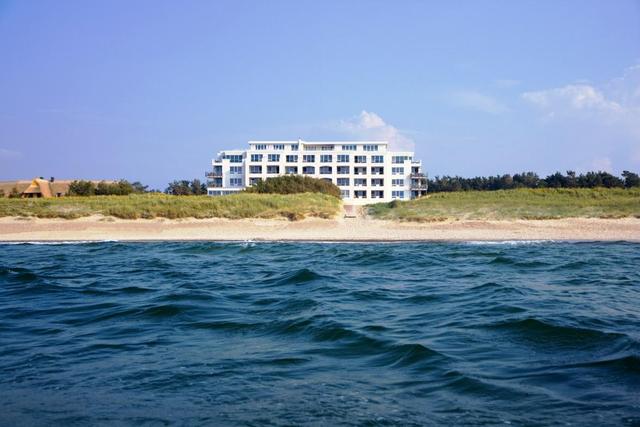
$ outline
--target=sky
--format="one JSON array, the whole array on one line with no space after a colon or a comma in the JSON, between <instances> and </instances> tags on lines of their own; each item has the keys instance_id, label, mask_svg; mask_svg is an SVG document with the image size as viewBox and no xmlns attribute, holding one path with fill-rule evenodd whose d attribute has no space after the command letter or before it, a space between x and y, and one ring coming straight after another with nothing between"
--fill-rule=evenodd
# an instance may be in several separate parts
<instances>
[{"instance_id":1,"label":"sky","mask_svg":"<svg viewBox=\"0 0 640 427\"><path fill-rule=\"evenodd\" d=\"M588 1L408 1L346 0L301 1L133 1L0 0L0 180L39 177L137 180L161 190L173 179L203 178L218 150L245 148L248 140L388 140L394 148L414 150L428 174L470 176L535 171L542 175L569 170L640 171L640 1Z\"/></svg>"}]
</instances>

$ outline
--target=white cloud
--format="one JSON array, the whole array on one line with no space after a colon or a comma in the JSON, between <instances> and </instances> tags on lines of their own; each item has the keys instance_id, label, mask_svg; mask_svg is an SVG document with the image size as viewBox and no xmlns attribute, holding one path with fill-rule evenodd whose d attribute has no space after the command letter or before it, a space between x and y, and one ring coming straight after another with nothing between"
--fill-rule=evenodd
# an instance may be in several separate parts
<instances>
[{"instance_id":1,"label":"white cloud","mask_svg":"<svg viewBox=\"0 0 640 427\"><path fill-rule=\"evenodd\" d=\"M368 140L389 141L390 149L400 151L413 151L415 147L414 141L404 133L397 128L387 123L376 113L363 110L359 115L346 120L341 120L338 124L338 131L345 133L351 137L363 140Z\"/></svg>"},{"instance_id":2,"label":"white cloud","mask_svg":"<svg viewBox=\"0 0 640 427\"><path fill-rule=\"evenodd\" d=\"M599 86L584 83L567 85L562 87L536 91L526 92L521 95L524 100L544 113L547 119L558 119L569 118L593 120L601 124L610 125L623 128L632 133L635 137L640 138L640 66L634 66L625 70L622 77L616 78L605 84Z\"/></svg>"},{"instance_id":3,"label":"white cloud","mask_svg":"<svg viewBox=\"0 0 640 427\"><path fill-rule=\"evenodd\" d=\"M453 105L495 115L502 114L509 111L510 109L496 99L492 97L473 90L465 90L463 91L458 91L454 92L449 95L449 100Z\"/></svg>"},{"instance_id":4,"label":"white cloud","mask_svg":"<svg viewBox=\"0 0 640 427\"><path fill-rule=\"evenodd\" d=\"M602 158L597 158L593 160L591 165L591 169L597 171L604 171L612 173L611 172L613 171L613 167L611 159L607 157L600 157Z\"/></svg>"}]
</instances>

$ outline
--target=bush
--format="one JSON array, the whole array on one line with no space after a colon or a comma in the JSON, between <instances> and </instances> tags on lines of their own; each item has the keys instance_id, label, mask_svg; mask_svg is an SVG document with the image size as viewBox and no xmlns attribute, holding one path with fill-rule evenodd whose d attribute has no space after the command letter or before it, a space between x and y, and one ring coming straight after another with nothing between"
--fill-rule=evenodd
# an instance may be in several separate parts
<instances>
[{"instance_id":1,"label":"bush","mask_svg":"<svg viewBox=\"0 0 640 427\"><path fill-rule=\"evenodd\" d=\"M74 180L69 186L69 194L75 196L90 196L95 195L96 191L96 187L91 181L79 180Z\"/></svg>"},{"instance_id":2,"label":"bush","mask_svg":"<svg viewBox=\"0 0 640 427\"><path fill-rule=\"evenodd\" d=\"M124 180L119 180L121 181L109 183L102 181L96 186L95 193L97 195L127 195L131 194L135 191L133 186L128 181Z\"/></svg>"},{"instance_id":3,"label":"bush","mask_svg":"<svg viewBox=\"0 0 640 427\"><path fill-rule=\"evenodd\" d=\"M267 179L259 182L245 190L246 192L257 193L284 194L309 193L320 193L330 195L339 198L342 196L339 188L331 182L321 179L312 178L307 176L295 175L286 175Z\"/></svg>"}]
</instances>

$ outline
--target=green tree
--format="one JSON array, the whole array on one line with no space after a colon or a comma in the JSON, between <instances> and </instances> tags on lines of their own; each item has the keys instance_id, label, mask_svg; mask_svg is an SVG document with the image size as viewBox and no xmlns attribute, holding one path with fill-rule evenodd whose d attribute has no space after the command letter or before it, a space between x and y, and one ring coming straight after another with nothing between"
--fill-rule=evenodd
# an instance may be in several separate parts
<instances>
[{"instance_id":1,"label":"green tree","mask_svg":"<svg viewBox=\"0 0 640 427\"><path fill-rule=\"evenodd\" d=\"M191 186L191 182L187 180L177 180L170 183L165 191L165 193L173 195L191 195L193 194Z\"/></svg>"},{"instance_id":2,"label":"green tree","mask_svg":"<svg viewBox=\"0 0 640 427\"><path fill-rule=\"evenodd\" d=\"M640 186L640 178L638 174L626 170L622 172L622 176L624 177L624 184L625 188L638 187Z\"/></svg>"},{"instance_id":3,"label":"green tree","mask_svg":"<svg viewBox=\"0 0 640 427\"><path fill-rule=\"evenodd\" d=\"M90 196L95 195L96 190L96 186L90 181L80 180L74 180L69 186L69 194L76 196Z\"/></svg>"},{"instance_id":4,"label":"green tree","mask_svg":"<svg viewBox=\"0 0 640 427\"><path fill-rule=\"evenodd\" d=\"M262 193L290 194L310 192L322 193L334 196L340 198L341 194L339 187L329 181L321 179L317 179L306 176L296 175L287 175L267 179L266 181L261 181L246 189L247 192Z\"/></svg>"}]
</instances>

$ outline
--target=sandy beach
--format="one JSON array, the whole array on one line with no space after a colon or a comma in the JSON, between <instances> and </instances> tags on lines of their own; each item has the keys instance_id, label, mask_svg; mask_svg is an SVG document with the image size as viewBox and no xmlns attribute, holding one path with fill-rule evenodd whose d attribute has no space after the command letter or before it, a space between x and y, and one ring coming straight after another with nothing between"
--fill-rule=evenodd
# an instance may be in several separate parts
<instances>
[{"instance_id":1,"label":"sandy beach","mask_svg":"<svg viewBox=\"0 0 640 427\"><path fill-rule=\"evenodd\" d=\"M23 241L97 241L112 240L125 241L190 240L241 241L245 240L286 241L449 241L555 240L613 241L617 240L640 241L640 218L606 219L576 218L553 220L477 221L452 221L428 223L403 223L360 218L343 218L331 220L313 218L300 221L290 221L283 219L254 219L238 220L216 219L189 219L179 220L157 219L124 220L98 216L92 216L73 220L0 217L0 241L10 242Z\"/></svg>"}]
</instances>

